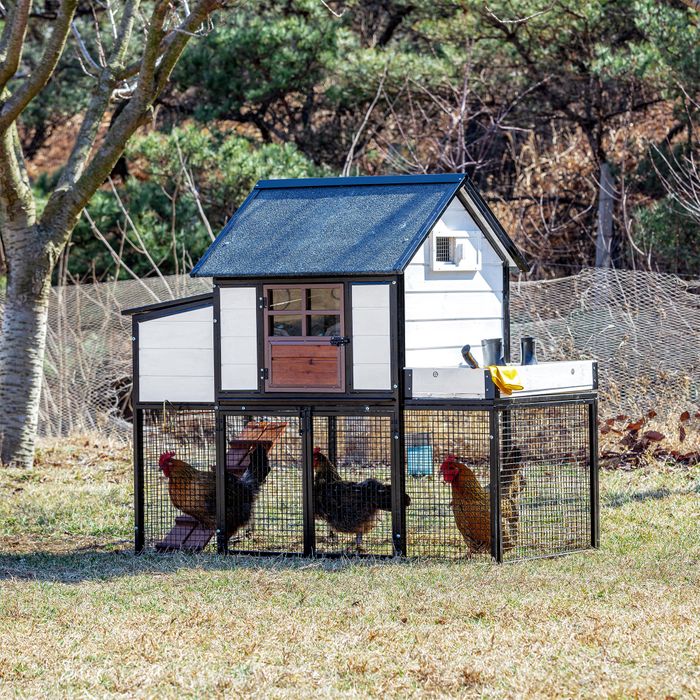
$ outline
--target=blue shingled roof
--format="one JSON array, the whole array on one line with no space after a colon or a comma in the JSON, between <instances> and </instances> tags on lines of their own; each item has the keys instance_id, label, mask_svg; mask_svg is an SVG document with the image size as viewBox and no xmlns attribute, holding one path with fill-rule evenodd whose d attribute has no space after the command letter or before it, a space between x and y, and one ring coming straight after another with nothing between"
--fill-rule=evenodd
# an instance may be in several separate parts
<instances>
[{"instance_id":1,"label":"blue shingled roof","mask_svg":"<svg viewBox=\"0 0 700 700\"><path fill-rule=\"evenodd\" d=\"M459 175L304 179L260 181L191 272L192 276L233 277L265 277L386 274L403 270L467 177Z\"/></svg>"}]
</instances>

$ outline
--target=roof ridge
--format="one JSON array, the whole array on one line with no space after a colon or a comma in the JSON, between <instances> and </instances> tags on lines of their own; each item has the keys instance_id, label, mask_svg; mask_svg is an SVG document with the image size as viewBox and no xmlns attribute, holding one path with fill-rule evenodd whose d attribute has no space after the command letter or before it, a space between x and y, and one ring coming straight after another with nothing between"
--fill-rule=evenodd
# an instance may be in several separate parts
<instances>
[{"instance_id":1,"label":"roof ridge","mask_svg":"<svg viewBox=\"0 0 700 700\"><path fill-rule=\"evenodd\" d=\"M377 176L337 177L311 178L288 178L260 180L255 185L255 189L291 189L307 187L331 187L364 185L369 186L380 186L409 184L413 185L420 184L430 185L459 183L467 176L463 173L445 173L441 174L405 175Z\"/></svg>"}]
</instances>

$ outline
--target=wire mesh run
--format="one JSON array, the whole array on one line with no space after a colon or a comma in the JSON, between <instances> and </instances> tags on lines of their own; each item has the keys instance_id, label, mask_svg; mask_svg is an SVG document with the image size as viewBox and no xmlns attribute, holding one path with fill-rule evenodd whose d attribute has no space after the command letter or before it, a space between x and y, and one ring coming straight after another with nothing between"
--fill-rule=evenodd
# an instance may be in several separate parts
<instances>
[{"instance_id":1,"label":"wire mesh run","mask_svg":"<svg viewBox=\"0 0 700 700\"><path fill-rule=\"evenodd\" d=\"M247 551L299 553L304 549L303 526L302 443L299 417L297 413L282 415L226 415L226 525L229 551Z\"/></svg>"},{"instance_id":2,"label":"wire mesh run","mask_svg":"<svg viewBox=\"0 0 700 700\"><path fill-rule=\"evenodd\" d=\"M308 442L309 455L304 454L305 435L300 412L280 408L265 415L249 415L208 409L160 408L139 409L143 484L143 538L145 547L163 551L216 551L217 499L223 503L226 540L230 552L304 553L314 550L320 554L349 554L392 555L394 528L405 514L407 554L414 557L491 557L493 536L500 535L504 561L554 555L586 549L592 543L592 499L591 402L554 402L482 408L405 409L404 493L399 500L392 477L395 454L393 414L379 408L364 414L312 414L313 445ZM498 469L500 528L494 535L491 529L491 473ZM216 440L223 446L225 489L216 499ZM305 456L313 474L304 493ZM391 509L401 499L403 513ZM305 524L304 503L309 507Z\"/></svg>"},{"instance_id":3,"label":"wire mesh run","mask_svg":"<svg viewBox=\"0 0 700 700\"><path fill-rule=\"evenodd\" d=\"M588 414L588 403L517 407L500 412L500 478L503 555L504 561L540 556L547 556L585 549L591 546L590 453Z\"/></svg>"},{"instance_id":4,"label":"wire mesh run","mask_svg":"<svg viewBox=\"0 0 700 700\"><path fill-rule=\"evenodd\" d=\"M490 553L489 457L490 453L489 412L482 410L436 410L406 409L405 415L406 490L411 500L406 516L408 555L413 556L457 557Z\"/></svg>"},{"instance_id":5,"label":"wire mesh run","mask_svg":"<svg viewBox=\"0 0 700 700\"><path fill-rule=\"evenodd\" d=\"M200 551L206 549L215 550L216 508L216 421L214 410L179 410L145 409L143 413L143 435L142 439L144 506L144 547L165 550Z\"/></svg>"},{"instance_id":6,"label":"wire mesh run","mask_svg":"<svg viewBox=\"0 0 700 700\"><path fill-rule=\"evenodd\" d=\"M331 553L389 555L393 554L392 533L392 482L391 475L392 423L390 415L337 415L329 416L315 415L313 423L314 452L313 457L314 482L313 487L316 550L320 553Z\"/></svg>"}]
</instances>

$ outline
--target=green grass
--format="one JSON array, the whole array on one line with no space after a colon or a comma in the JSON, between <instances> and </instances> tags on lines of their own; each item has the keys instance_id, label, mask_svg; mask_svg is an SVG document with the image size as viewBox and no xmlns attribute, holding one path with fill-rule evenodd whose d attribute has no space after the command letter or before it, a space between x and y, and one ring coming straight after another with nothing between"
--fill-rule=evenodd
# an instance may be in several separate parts
<instances>
[{"instance_id":1,"label":"green grass","mask_svg":"<svg viewBox=\"0 0 700 700\"><path fill-rule=\"evenodd\" d=\"M680 698L700 695L700 469L602 473L602 550L560 558L497 566L482 562L338 560L321 561L151 554L134 558L130 550L132 523L129 452L89 440L44 447L37 467L28 473L0 469L0 696L171 697L543 697Z\"/></svg>"}]
</instances>

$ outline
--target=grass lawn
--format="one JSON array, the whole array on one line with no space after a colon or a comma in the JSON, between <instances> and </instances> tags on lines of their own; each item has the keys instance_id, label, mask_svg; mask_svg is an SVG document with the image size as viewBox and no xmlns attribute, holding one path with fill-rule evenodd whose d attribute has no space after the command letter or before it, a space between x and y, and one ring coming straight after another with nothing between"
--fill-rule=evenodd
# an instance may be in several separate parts
<instances>
[{"instance_id":1,"label":"grass lawn","mask_svg":"<svg viewBox=\"0 0 700 700\"><path fill-rule=\"evenodd\" d=\"M499 566L482 562L301 560L172 555L133 556L129 451L87 440L44 445L33 471L0 470L0 696L249 697L449 697L700 697L700 468L602 473L602 550L555 559Z\"/></svg>"}]
</instances>

